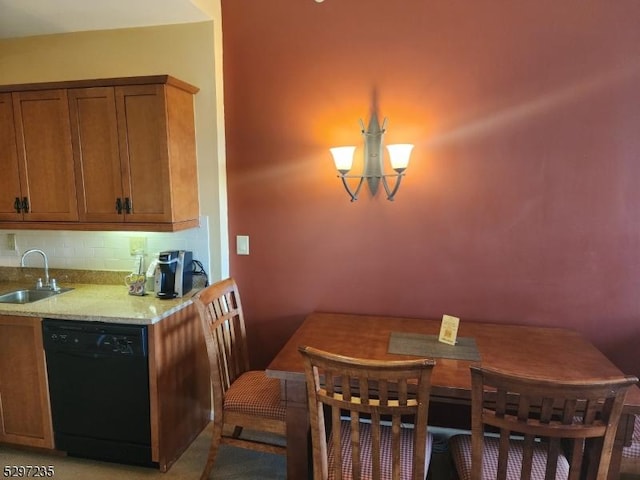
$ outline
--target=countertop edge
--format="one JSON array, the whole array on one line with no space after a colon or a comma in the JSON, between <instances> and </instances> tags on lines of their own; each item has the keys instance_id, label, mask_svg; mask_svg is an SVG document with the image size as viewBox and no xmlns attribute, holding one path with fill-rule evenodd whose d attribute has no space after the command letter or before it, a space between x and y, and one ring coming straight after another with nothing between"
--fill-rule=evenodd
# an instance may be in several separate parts
<instances>
[{"instance_id":1,"label":"countertop edge","mask_svg":"<svg viewBox=\"0 0 640 480\"><path fill-rule=\"evenodd\" d=\"M157 323L179 311L192 305L192 298L199 290L193 289L183 297L172 299L160 299L151 294L140 296L129 295L125 286L111 285L77 284L65 283L64 287L72 287L71 291L46 299L24 304L0 303L0 315L48 318L111 323L152 325ZM0 282L0 294L19 289L31 287L12 282Z\"/></svg>"}]
</instances>

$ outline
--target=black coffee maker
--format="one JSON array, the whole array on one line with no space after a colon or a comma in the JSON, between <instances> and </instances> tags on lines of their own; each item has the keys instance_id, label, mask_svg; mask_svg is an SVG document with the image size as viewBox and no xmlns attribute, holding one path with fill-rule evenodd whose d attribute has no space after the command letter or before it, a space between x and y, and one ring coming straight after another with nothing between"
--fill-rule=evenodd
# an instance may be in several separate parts
<instances>
[{"instance_id":1,"label":"black coffee maker","mask_svg":"<svg viewBox=\"0 0 640 480\"><path fill-rule=\"evenodd\" d=\"M163 299L167 299L181 297L192 289L193 283L192 251L176 250L173 251L164 251L159 253L157 266L155 272L154 290L157 297Z\"/></svg>"}]
</instances>

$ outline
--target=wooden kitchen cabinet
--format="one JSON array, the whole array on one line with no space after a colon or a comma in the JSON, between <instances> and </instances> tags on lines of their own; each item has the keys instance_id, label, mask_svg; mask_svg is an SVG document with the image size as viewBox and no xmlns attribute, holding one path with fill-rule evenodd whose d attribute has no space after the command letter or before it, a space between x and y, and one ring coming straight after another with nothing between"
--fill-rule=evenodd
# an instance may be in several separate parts
<instances>
[{"instance_id":1,"label":"wooden kitchen cabinet","mask_svg":"<svg viewBox=\"0 0 640 480\"><path fill-rule=\"evenodd\" d=\"M161 471L166 472L208 424L211 418L211 389L208 357L200 319L195 305L191 304L160 321L149 326L149 357L152 451L152 459L157 462Z\"/></svg>"},{"instance_id":2,"label":"wooden kitchen cabinet","mask_svg":"<svg viewBox=\"0 0 640 480\"><path fill-rule=\"evenodd\" d=\"M193 102L193 90L164 83L158 84L70 89L69 94L72 123L80 220L87 222L108 222L174 224L185 222L196 222L199 214Z\"/></svg>"},{"instance_id":3,"label":"wooden kitchen cabinet","mask_svg":"<svg viewBox=\"0 0 640 480\"><path fill-rule=\"evenodd\" d=\"M53 437L51 416L40 318L0 315L0 443L6 443L53 449Z\"/></svg>"},{"instance_id":4,"label":"wooden kitchen cabinet","mask_svg":"<svg viewBox=\"0 0 640 480\"><path fill-rule=\"evenodd\" d=\"M21 191L21 217L26 221L48 222L55 221L74 221L78 219L76 196L67 93L65 89L16 92L12 93L12 97Z\"/></svg>"},{"instance_id":5,"label":"wooden kitchen cabinet","mask_svg":"<svg viewBox=\"0 0 640 480\"><path fill-rule=\"evenodd\" d=\"M76 167L76 185L78 196L79 221L106 222L124 222L124 215L121 208L119 213L116 208L116 200L123 201L120 157L118 144L117 123L114 91L113 87L95 87L83 89L70 89L68 93L72 132L73 153Z\"/></svg>"},{"instance_id":6,"label":"wooden kitchen cabinet","mask_svg":"<svg viewBox=\"0 0 640 480\"><path fill-rule=\"evenodd\" d=\"M62 90L45 90L36 92L0 93L0 157L3 173L0 183L0 221L73 221L77 219L76 196L73 178L73 164L66 92Z\"/></svg>"},{"instance_id":7,"label":"wooden kitchen cabinet","mask_svg":"<svg viewBox=\"0 0 640 480\"><path fill-rule=\"evenodd\" d=\"M20 208L23 197L20 182L20 178L18 164L18 159L12 101L10 93L0 93L0 164L2 168L2 175L0 175L0 221L22 221L22 215Z\"/></svg>"},{"instance_id":8,"label":"wooden kitchen cabinet","mask_svg":"<svg viewBox=\"0 0 640 480\"><path fill-rule=\"evenodd\" d=\"M18 169L21 191L14 188L0 193L0 228L29 228L101 230L173 231L198 226L199 206L193 96L199 89L172 77L158 76L73 81L0 87L0 95L13 89L12 94ZM10 160L11 130L0 132L0 155ZM25 197L33 203L28 214L15 215L14 202ZM0 100L0 126L10 121ZM43 212L43 204L51 205L52 212ZM47 119L46 127L38 122L38 118ZM25 148L20 148L23 140L31 143ZM59 96L55 103L52 92ZM31 175L25 177L23 170Z\"/></svg>"}]
</instances>

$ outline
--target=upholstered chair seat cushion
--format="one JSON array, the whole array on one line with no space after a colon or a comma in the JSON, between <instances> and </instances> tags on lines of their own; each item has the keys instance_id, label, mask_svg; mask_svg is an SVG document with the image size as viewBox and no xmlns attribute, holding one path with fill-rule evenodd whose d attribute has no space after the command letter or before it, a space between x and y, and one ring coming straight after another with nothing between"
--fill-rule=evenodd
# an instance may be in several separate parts
<instances>
[{"instance_id":1,"label":"upholstered chair seat cushion","mask_svg":"<svg viewBox=\"0 0 640 480\"><path fill-rule=\"evenodd\" d=\"M636 415L635 418L634 430L632 438L632 442L630 446L622 448L624 449L622 454L623 458L640 459L640 415Z\"/></svg>"},{"instance_id":2,"label":"upholstered chair seat cushion","mask_svg":"<svg viewBox=\"0 0 640 480\"><path fill-rule=\"evenodd\" d=\"M400 436L401 464L401 480L411 480L413 448L413 428L406 428L402 427ZM372 478L371 463L371 427L369 423L361 422L360 427L360 439L362 480L368 480ZM342 475L344 480L353 480L351 468L352 460L352 451L350 438L351 432L349 420L342 420L341 425ZM392 464L391 427L383 424L381 428L381 478L391 478ZM334 471L335 455L332 446L332 432L328 441L328 453L329 473L328 480L335 480ZM427 472L430 459L433 439L432 434L427 434L425 472Z\"/></svg>"},{"instance_id":3,"label":"upholstered chair seat cushion","mask_svg":"<svg viewBox=\"0 0 640 480\"><path fill-rule=\"evenodd\" d=\"M286 412L285 407L281 406L280 389L280 383L279 379L267 377L264 371L247 371L240 376L230 387L226 393L224 400L224 409L231 412L233 411L255 415L284 421Z\"/></svg>"},{"instance_id":4,"label":"upholstered chair seat cushion","mask_svg":"<svg viewBox=\"0 0 640 480\"><path fill-rule=\"evenodd\" d=\"M461 480L470 480L471 476L472 448L470 435L461 434L452 437L449 444L453 461ZM485 436L484 440L483 461L483 480L494 480L497 474L499 439L494 437ZM522 441L511 439L507 472L507 480L521 480L520 471L523 453ZM544 445L538 445L534 447L531 480L544 480L547 454ZM556 480L564 480L568 478L569 470L569 464L565 456L559 455L556 474Z\"/></svg>"}]
</instances>

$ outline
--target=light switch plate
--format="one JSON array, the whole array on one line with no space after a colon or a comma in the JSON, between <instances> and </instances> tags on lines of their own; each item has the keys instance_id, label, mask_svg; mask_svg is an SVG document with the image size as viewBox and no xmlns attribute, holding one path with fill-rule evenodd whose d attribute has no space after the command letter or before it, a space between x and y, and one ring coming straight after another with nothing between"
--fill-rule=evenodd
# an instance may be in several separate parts
<instances>
[{"instance_id":1,"label":"light switch plate","mask_svg":"<svg viewBox=\"0 0 640 480\"><path fill-rule=\"evenodd\" d=\"M237 254L240 255L249 255L249 236L247 235L237 235L236 240L236 246Z\"/></svg>"}]
</instances>

